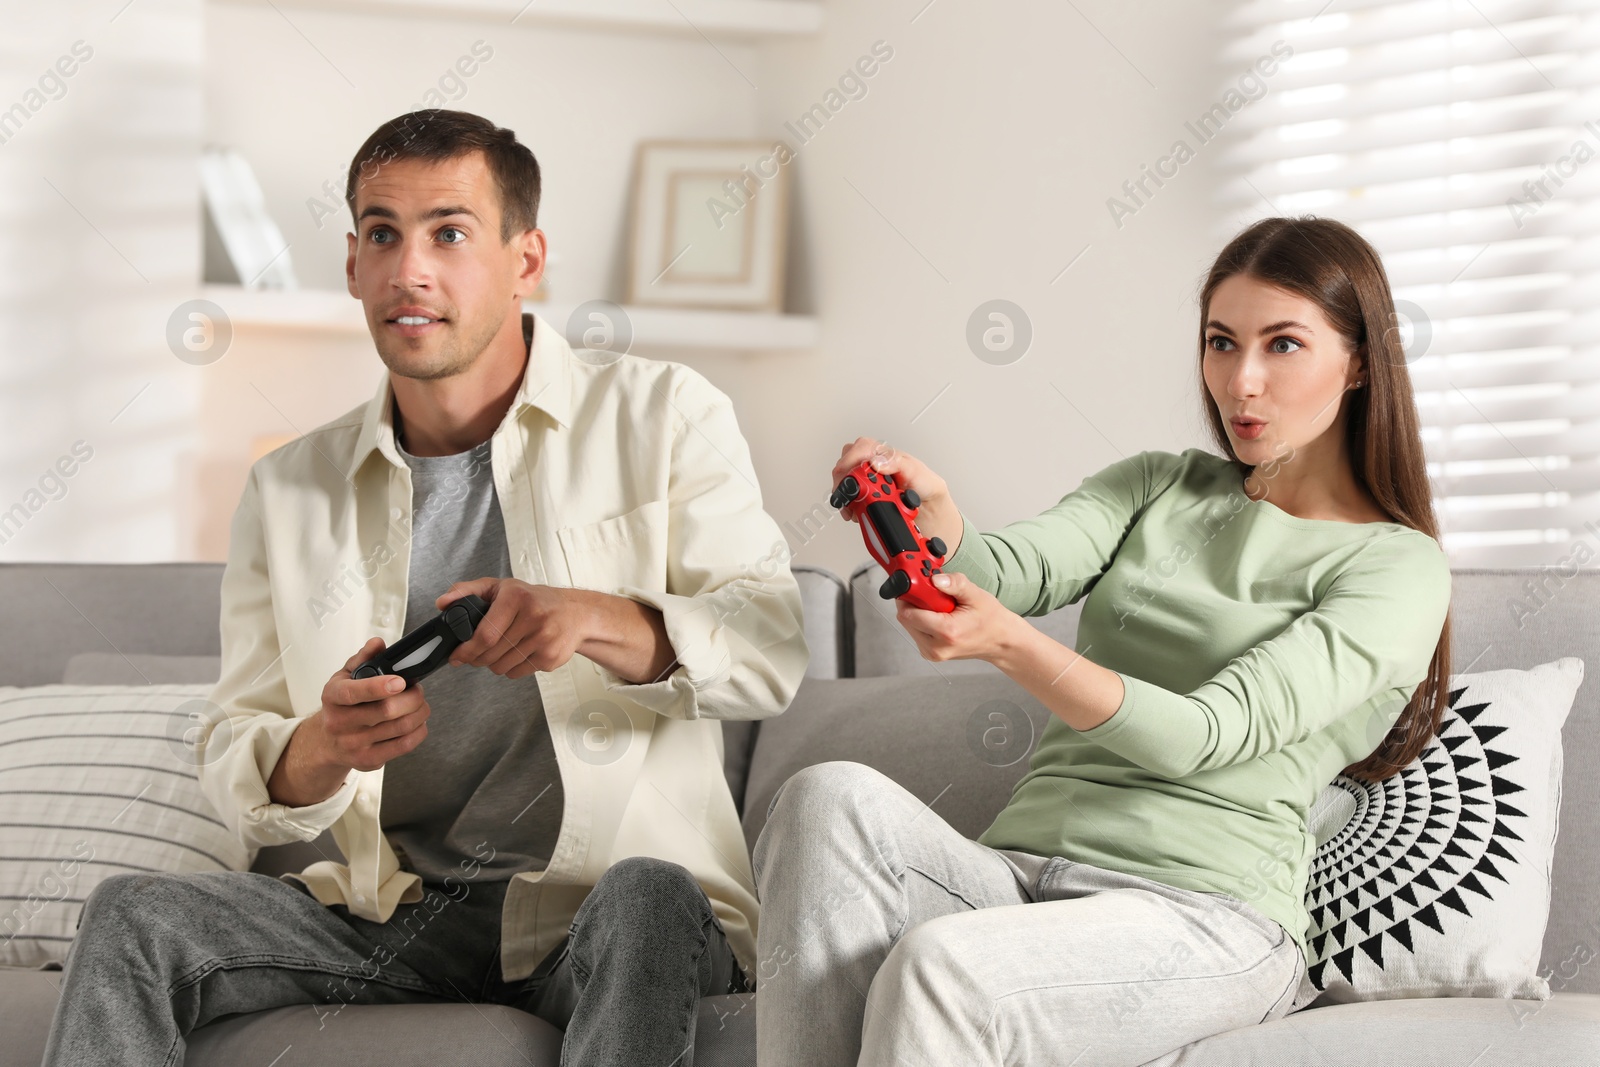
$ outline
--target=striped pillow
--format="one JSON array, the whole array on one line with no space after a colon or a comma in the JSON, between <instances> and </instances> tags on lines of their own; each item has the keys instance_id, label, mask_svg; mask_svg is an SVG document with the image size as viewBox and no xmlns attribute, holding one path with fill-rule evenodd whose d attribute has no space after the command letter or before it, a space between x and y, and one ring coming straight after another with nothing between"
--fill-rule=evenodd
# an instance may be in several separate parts
<instances>
[{"instance_id":1,"label":"striped pillow","mask_svg":"<svg viewBox=\"0 0 1600 1067\"><path fill-rule=\"evenodd\" d=\"M0 966L55 969L65 959L86 897L101 879L122 872L185 872L247 869L253 857L224 824L199 789L193 740L200 725L217 715L208 700L211 684L115 685L52 685L0 688Z\"/></svg>"}]
</instances>

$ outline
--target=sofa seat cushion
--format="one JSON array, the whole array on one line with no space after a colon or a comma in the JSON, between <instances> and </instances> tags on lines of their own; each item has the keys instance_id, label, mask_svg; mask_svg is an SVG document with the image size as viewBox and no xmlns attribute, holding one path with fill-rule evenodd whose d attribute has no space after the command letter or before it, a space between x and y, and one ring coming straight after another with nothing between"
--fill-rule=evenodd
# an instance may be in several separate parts
<instances>
[{"instance_id":1,"label":"sofa seat cushion","mask_svg":"<svg viewBox=\"0 0 1600 1067\"><path fill-rule=\"evenodd\" d=\"M436 1002L398 1005L350 1005L321 1017L309 1004L225 1017L195 1031L189 1041L186 1067L233 1067L238 1064L275 1062L280 1067L337 1064L341 1067L392 1067L397 1063L426 1063L443 1067L557 1067L562 1032L533 1015L503 1006ZM0 1067L32 1067L42 1061L49 1028L60 996L62 972L0 967ZM702 997L698 1015L694 1062L699 1067L755 1067L755 994Z\"/></svg>"},{"instance_id":2,"label":"sofa seat cushion","mask_svg":"<svg viewBox=\"0 0 1600 1067\"><path fill-rule=\"evenodd\" d=\"M1304 1009L1268 1024L1232 1030L1197 1041L1148 1063L1144 1067L1328 1067L1332 1064L1377 1067L1509 1067L1600 1063L1600 995L1562 992L1542 1001L1491 998L1428 998L1351 1003Z\"/></svg>"},{"instance_id":3,"label":"sofa seat cushion","mask_svg":"<svg viewBox=\"0 0 1600 1067\"><path fill-rule=\"evenodd\" d=\"M246 1063L266 1063L287 1050L278 1066L337 1064L341 1067L392 1067L397 1063L425 1063L442 1067L557 1067L560 1061L562 1031L530 1013L498 1005L433 1002L395 1005L346 1005L333 1016L305 1004L225 1017L195 1031L190 1038L186 1067L231 1067ZM754 994L701 998L693 1059L697 1067L753 1067L755 1061Z\"/></svg>"},{"instance_id":4,"label":"sofa seat cushion","mask_svg":"<svg viewBox=\"0 0 1600 1067\"><path fill-rule=\"evenodd\" d=\"M59 997L63 974L59 971L0 966L0 1067L37 1067L43 1060L47 1035Z\"/></svg>"},{"instance_id":5,"label":"sofa seat cushion","mask_svg":"<svg viewBox=\"0 0 1600 1067\"><path fill-rule=\"evenodd\" d=\"M323 1063L343 1067L392 1067L396 1064L433 1064L437 1067L557 1067L562 1051L562 1032L539 1017L499 1005L454 1005L448 1002L413 1005L350 1005L320 1017L308 1004L225 1017L190 1034L186 1067L234 1067L238 1064L273 1064L277 1067L315 1067ZM45 1043L61 992L62 972L0 967L0 1064L38 1064L45 1056ZM730 997L702 997L694 1040L695 1067L755 1067L755 994L744 993Z\"/></svg>"},{"instance_id":6,"label":"sofa seat cushion","mask_svg":"<svg viewBox=\"0 0 1600 1067\"><path fill-rule=\"evenodd\" d=\"M1358 1063L1365 1067L1523 1067L1527 1064L1573 1065L1600 1062L1600 995L1558 992L1545 1001L1462 998L1391 1000L1303 1009L1271 1023L1224 1032L1190 1044L1149 1063L1145 1067L1317 1067ZM268 1060L287 1051L277 1067L337 1062L342 1067L392 1064L397 1049L407 1049L407 1062L518 1067L554 1067L559 1061L560 1032L532 1015L501 1006L432 1003L384 1006L352 1005L324 1020L306 1005L224 1018L191 1034L187 1065L199 1067ZM61 979L60 973L0 968L0 1064L34 1064L40 1062ZM696 1067L754 1067L757 994L702 998L697 1026Z\"/></svg>"}]
</instances>

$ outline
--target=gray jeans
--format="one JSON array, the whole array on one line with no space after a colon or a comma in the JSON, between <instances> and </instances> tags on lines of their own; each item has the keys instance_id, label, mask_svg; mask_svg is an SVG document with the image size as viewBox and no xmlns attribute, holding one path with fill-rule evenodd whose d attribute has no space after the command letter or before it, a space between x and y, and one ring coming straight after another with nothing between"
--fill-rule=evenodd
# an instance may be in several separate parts
<instances>
[{"instance_id":1,"label":"gray jeans","mask_svg":"<svg viewBox=\"0 0 1600 1067\"><path fill-rule=\"evenodd\" d=\"M1306 966L1298 945L1279 924L1232 896L1196 892L1070 860L990 848L960 835L906 789L869 767L846 761L809 766L788 779L775 796L753 858L762 905L758 942L757 1061L764 1067L943 1064L1103 1067L1145 1064L1214 1033L1277 1019L1289 1013Z\"/></svg>"},{"instance_id":2,"label":"gray jeans","mask_svg":"<svg viewBox=\"0 0 1600 1067\"><path fill-rule=\"evenodd\" d=\"M344 1005L450 1001L503 1004L528 1011L565 1030L561 1064L691 1066L699 997L748 990L704 893L685 868L662 860L631 856L605 872L574 917L568 934L526 980L504 983L499 962L501 910L507 883L462 881L426 886L422 901L399 905L388 924L352 916L344 905L324 906L296 883L245 871L115 876L102 881L87 898L64 969L62 993L48 1038L43 1067L125 1064L174 1067L184 1062L186 1034L224 1015L311 1003L324 1025L334 1025Z\"/></svg>"}]
</instances>

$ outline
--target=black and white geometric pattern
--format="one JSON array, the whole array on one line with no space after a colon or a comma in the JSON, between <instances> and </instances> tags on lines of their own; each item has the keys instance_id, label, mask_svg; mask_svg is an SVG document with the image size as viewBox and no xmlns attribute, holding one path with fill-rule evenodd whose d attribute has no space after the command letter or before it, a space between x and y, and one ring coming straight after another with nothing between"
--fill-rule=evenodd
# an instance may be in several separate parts
<instances>
[{"instance_id":1,"label":"black and white geometric pattern","mask_svg":"<svg viewBox=\"0 0 1600 1067\"><path fill-rule=\"evenodd\" d=\"M1524 839L1517 829L1528 818L1517 802L1531 783L1519 781L1519 757L1495 746L1508 727L1483 722L1489 702L1472 703L1466 685L1451 691L1439 732L1416 762L1383 782L1369 784L1341 774L1331 783L1355 801L1355 811L1347 823L1315 851L1305 902L1310 915L1307 981L1319 991L1338 979L1355 985L1359 956L1381 972L1401 953L1416 954L1420 938L1443 938L1459 916L1469 920L1505 895L1509 883L1503 868L1520 862L1513 852Z\"/></svg>"}]
</instances>

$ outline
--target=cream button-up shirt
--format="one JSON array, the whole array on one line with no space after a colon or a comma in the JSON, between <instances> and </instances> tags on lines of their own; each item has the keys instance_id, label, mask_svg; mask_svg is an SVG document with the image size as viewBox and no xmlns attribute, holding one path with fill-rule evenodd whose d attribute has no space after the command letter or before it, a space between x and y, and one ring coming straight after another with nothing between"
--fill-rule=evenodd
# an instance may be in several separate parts
<instances>
[{"instance_id":1,"label":"cream button-up shirt","mask_svg":"<svg viewBox=\"0 0 1600 1067\"><path fill-rule=\"evenodd\" d=\"M786 710L808 665L800 596L781 529L765 511L749 453L729 398L693 369L679 363L573 348L543 318L524 313L531 344L521 388L491 439L491 463L515 577L532 584L593 589L659 608L678 664L660 681L632 685L582 655L536 678L558 759L565 800L559 834L545 870L518 872L508 887L503 913L502 974L508 982L525 977L566 932L577 908L606 868L626 856L654 856L680 864L698 878L741 966L754 974L757 903L747 848L723 771L722 719L764 719ZM392 646L403 634L408 582L411 477L395 446L388 373L371 400L254 462L232 520L230 548L221 586L221 672L199 757L200 787L249 849L314 838L329 826L347 862L318 861L295 876L318 899L375 922L388 922L398 905L423 899L419 876L402 868L379 823L384 772L353 770L330 798L295 808L271 801L266 784L300 719L318 712L325 683L374 634ZM463 861L463 883L478 872Z\"/></svg>"}]
</instances>

